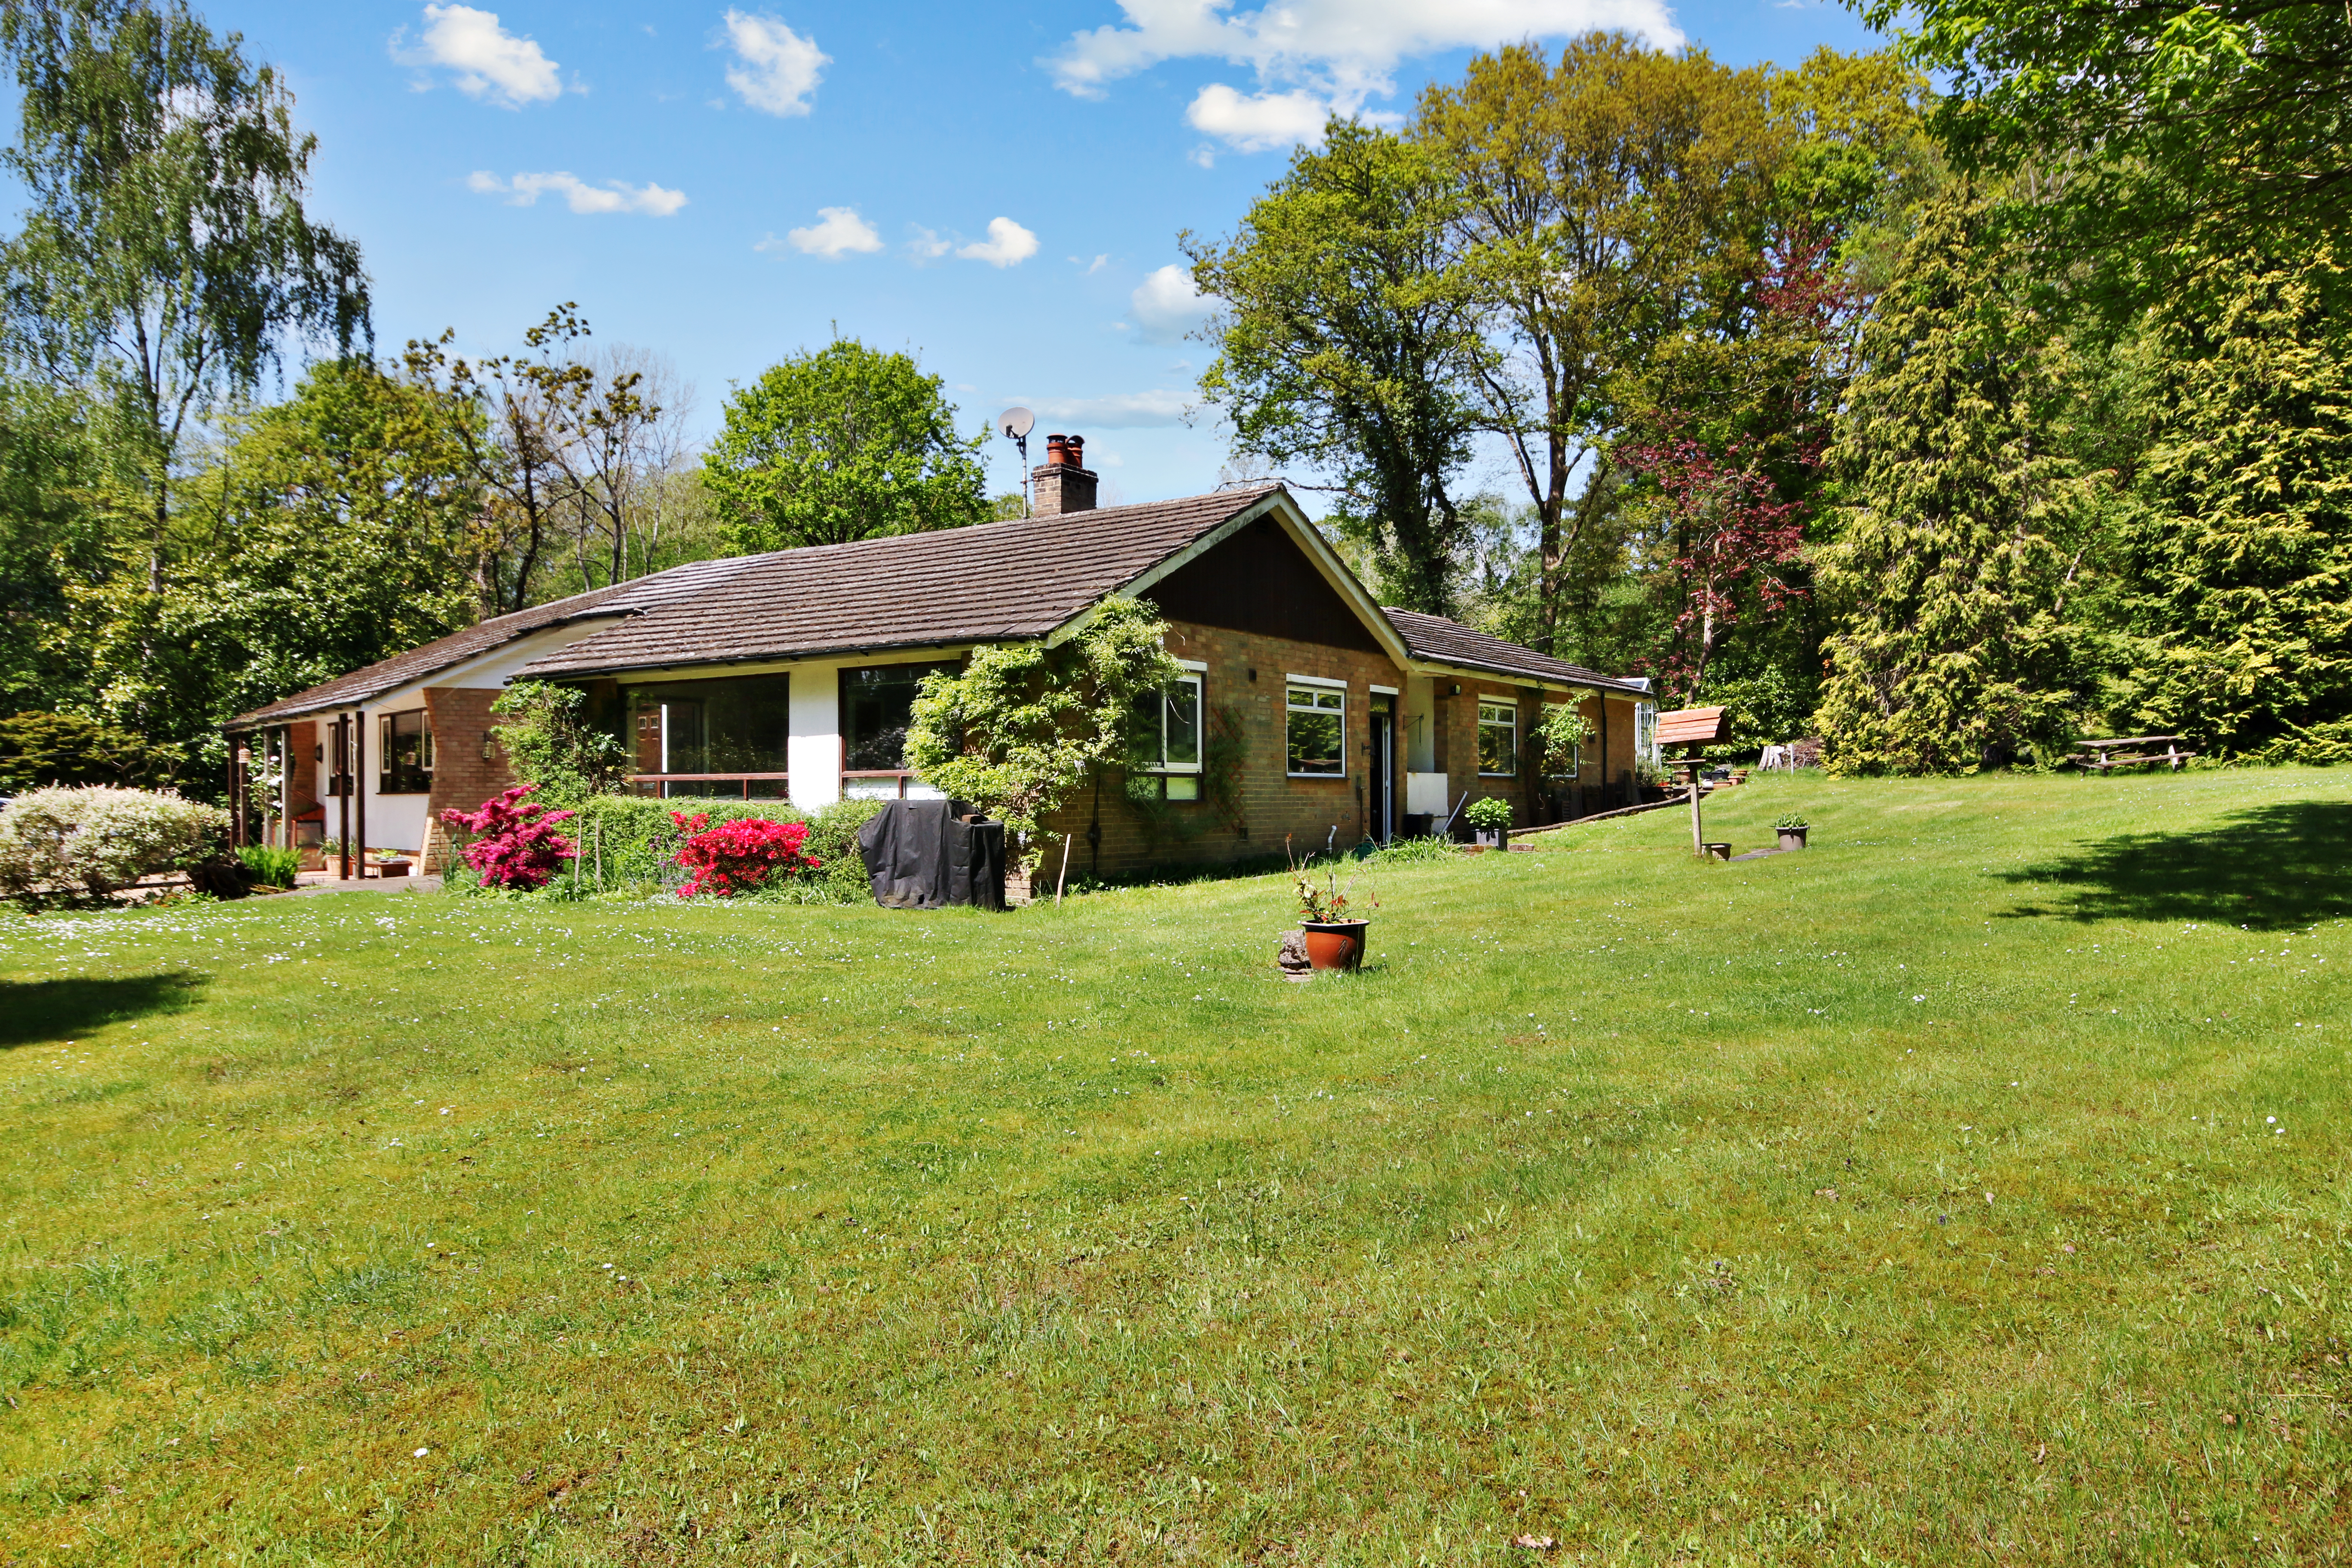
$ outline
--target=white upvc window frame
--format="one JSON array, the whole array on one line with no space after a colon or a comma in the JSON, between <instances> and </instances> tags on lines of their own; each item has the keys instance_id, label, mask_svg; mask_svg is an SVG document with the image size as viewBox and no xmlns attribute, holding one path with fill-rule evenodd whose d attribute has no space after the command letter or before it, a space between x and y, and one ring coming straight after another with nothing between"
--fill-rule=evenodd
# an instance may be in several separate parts
<instances>
[{"instance_id":1,"label":"white upvc window frame","mask_svg":"<svg viewBox=\"0 0 2352 1568\"><path fill-rule=\"evenodd\" d=\"M1523 757L1517 701L1514 699L1482 696L1478 697L1475 727L1478 776L1487 778L1515 778L1518 776ZM1507 731L1510 737L1512 767L1507 771L1489 771L1486 766L1484 734L1490 728ZM1505 710L1507 720L1493 721L1488 718L1489 709Z\"/></svg>"},{"instance_id":2,"label":"white upvc window frame","mask_svg":"<svg viewBox=\"0 0 2352 1568\"><path fill-rule=\"evenodd\" d=\"M1207 665L1196 661L1177 660L1188 672L1171 685L1189 687L1192 694L1196 749L1205 748L1205 678ZM1189 763L1170 761L1168 755L1167 714L1166 694L1163 690L1159 707L1160 731L1157 753L1159 761L1138 771L1157 774L1199 774L1202 770L1203 763L1199 757Z\"/></svg>"},{"instance_id":3,"label":"white upvc window frame","mask_svg":"<svg viewBox=\"0 0 2352 1568\"><path fill-rule=\"evenodd\" d=\"M1286 719L1284 742L1286 777L1296 779L1343 781L1349 777L1348 683L1343 680L1286 672ZM1291 768L1290 723L1295 713L1335 714L1339 724L1337 771L1298 771ZM1312 694L1318 700L1303 706L1295 702L1294 696L1301 692ZM1337 698L1337 707L1327 707L1320 699Z\"/></svg>"},{"instance_id":4,"label":"white upvc window frame","mask_svg":"<svg viewBox=\"0 0 2352 1568\"><path fill-rule=\"evenodd\" d=\"M1160 729L1156 763L1133 768L1133 775L1158 781L1158 798L1180 804L1200 801L1206 742L1205 675L1209 668L1205 662L1180 658L1174 661L1187 672L1175 684L1191 688L1194 719L1195 743L1199 752L1192 763L1170 761L1168 754L1166 692L1161 692L1158 707Z\"/></svg>"}]
</instances>

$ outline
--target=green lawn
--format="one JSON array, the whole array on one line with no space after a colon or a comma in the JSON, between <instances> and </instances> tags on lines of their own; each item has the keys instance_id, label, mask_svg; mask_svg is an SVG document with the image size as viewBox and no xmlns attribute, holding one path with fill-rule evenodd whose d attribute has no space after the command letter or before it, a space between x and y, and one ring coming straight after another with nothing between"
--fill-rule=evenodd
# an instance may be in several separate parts
<instances>
[{"instance_id":1,"label":"green lawn","mask_svg":"<svg viewBox=\"0 0 2352 1568\"><path fill-rule=\"evenodd\" d=\"M1274 879L1116 892L998 917L828 909L537 906L404 893L292 900L1 927L0 1561L14 1563L1530 1562L1513 1537L1555 1538L1554 1563L2312 1563L2352 1558L2347 1166L2352 772L2284 771L2096 780L1761 784L1717 798L1708 826L1748 849L1791 806L1812 817L1811 850L1737 866L1693 864L1677 812L1570 831L1542 852L1383 871L1367 973L1292 986L1270 964L1289 906Z\"/></svg>"}]
</instances>

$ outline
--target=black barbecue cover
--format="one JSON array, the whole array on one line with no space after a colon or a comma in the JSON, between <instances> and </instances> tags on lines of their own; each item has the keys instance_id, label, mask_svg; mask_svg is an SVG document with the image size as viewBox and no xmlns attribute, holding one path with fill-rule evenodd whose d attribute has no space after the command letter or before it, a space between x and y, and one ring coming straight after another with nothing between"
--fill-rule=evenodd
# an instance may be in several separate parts
<instances>
[{"instance_id":1,"label":"black barbecue cover","mask_svg":"<svg viewBox=\"0 0 2352 1568\"><path fill-rule=\"evenodd\" d=\"M1003 823L990 820L965 822L970 807L946 800L890 802L861 828L858 842L877 902L886 907L928 909L963 904L1001 910L1003 907L1004 843Z\"/></svg>"}]
</instances>

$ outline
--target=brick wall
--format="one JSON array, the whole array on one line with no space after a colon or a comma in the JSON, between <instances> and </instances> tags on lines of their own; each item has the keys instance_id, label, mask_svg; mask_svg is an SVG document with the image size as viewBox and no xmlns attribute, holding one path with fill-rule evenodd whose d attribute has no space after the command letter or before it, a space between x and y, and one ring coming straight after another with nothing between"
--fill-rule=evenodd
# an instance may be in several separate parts
<instances>
[{"instance_id":1,"label":"brick wall","mask_svg":"<svg viewBox=\"0 0 2352 1568\"><path fill-rule=\"evenodd\" d=\"M1514 826L1532 826L1536 821L1535 757L1528 737L1539 716L1538 692L1498 679L1436 678L1433 683L1433 718L1438 770L1447 773L1448 810L1468 791L1471 800L1499 798L1512 805ZM1481 700L1507 701L1518 714L1519 766L1515 775L1482 775L1478 771L1478 710ZM1456 834L1465 830L1457 817Z\"/></svg>"},{"instance_id":2,"label":"brick wall","mask_svg":"<svg viewBox=\"0 0 2352 1568\"><path fill-rule=\"evenodd\" d=\"M1162 809L1171 829L1155 833L1150 819L1131 807L1117 775L1074 798L1047 820L1040 891L1050 891L1067 838L1071 877L1125 875L1160 866L1203 865L1281 853L1286 832L1300 851L1319 850L1333 837L1341 847L1353 846L1370 830L1370 685L1403 687L1402 672L1385 656L1171 620L1166 647L1177 658L1206 664L1202 704L1212 735L1227 721L1237 730L1243 752L1238 782L1240 830L1222 818L1204 779L1201 801L1167 804ZM1288 777L1284 676L1293 673L1347 681L1346 737L1349 774L1341 780ZM1395 795L1402 809L1402 725L1395 726Z\"/></svg>"},{"instance_id":3,"label":"brick wall","mask_svg":"<svg viewBox=\"0 0 2352 1568\"><path fill-rule=\"evenodd\" d=\"M447 856L447 837L440 823L440 812L452 807L472 810L516 782L501 750L494 745L489 760L483 759L482 735L496 726L489 708L501 693L493 688L425 688L427 723L435 739L435 768L428 801L428 826L421 871L428 875L442 870Z\"/></svg>"}]
</instances>

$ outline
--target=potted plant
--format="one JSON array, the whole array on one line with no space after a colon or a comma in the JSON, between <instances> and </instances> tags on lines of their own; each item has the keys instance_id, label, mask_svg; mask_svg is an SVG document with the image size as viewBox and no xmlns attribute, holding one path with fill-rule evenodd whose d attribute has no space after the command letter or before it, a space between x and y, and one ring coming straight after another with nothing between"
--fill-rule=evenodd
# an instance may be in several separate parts
<instances>
[{"instance_id":1,"label":"potted plant","mask_svg":"<svg viewBox=\"0 0 2352 1568\"><path fill-rule=\"evenodd\" d=\"M1809 822L1801 814L1785 814L1776 820L1775 826L1780 848L1784 851L1806 848Z\"/></svg>"},{"instance_id":2,"label":"potted plant","mask_svg":"<svg viewBox=\"0 0 2352 1568\"><path fill-rule=\"evenodd\" d=\"M1356 970L1361 963L1369 921L1363 915L1352 913L1349 894L1337 886L1336 868L1328 869L1319 886L1311 871L1312 857L1307 863L1292 861L1292 875L1299 907L1302 939L1311 971ZM1369 897L1365 908L1377 909L1377 897Z\"/></svg>"},{"instance_id":3,"label":"potted plant","mask_svg":"<svg viewBox=\"0 0 2352 1568\"><path fill-rule=\"evenodd\" d=\"M1465 812L1465 818L1475 831L1475 840L1478 845L1488 847L1506 847L1507 833L1514 813L1508 801L1490 796L1473 802Z\"/></svg>"}]
</instances>

